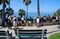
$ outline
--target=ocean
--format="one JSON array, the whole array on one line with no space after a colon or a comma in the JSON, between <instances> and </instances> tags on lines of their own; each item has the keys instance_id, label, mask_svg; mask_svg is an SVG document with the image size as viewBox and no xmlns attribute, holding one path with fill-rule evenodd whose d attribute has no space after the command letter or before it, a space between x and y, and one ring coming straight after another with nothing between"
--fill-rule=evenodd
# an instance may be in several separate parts
<instances>
[{"instance_id":1,"label":"ocean","mask_svg":"<svg viewBox=\"0 0 60 39\"><path fill-rule=\"evenodd\" d=\"M28 13L28 18L30 17L34 18L32 17L35 17L39 15L36 13ZM53 13L40 13L40 16L44 16L53 15ZM19 16L18 13L14 13L14 16L18 17Z\"/></svg>"}]
</instances>

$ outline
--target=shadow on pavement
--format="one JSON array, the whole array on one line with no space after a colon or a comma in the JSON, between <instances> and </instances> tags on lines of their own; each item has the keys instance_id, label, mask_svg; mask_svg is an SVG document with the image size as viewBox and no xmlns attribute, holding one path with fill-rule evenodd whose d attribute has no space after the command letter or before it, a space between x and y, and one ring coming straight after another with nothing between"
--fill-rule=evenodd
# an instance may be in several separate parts
<instances>
[{"instance_id":1,"label":"shadow on pavement","mask_svg":"<svg viewBox=\"0 0 60 39\"><path fill-rule=\"evenodd\" d=\"M59 24L58 29L60 29L60 25Z\"/></svg>"},{"instance_id":2,"label":"shadow on pavement","mask_svg":"<svg viewBox=\"0 0 60 39\"><path fill-rule=\"evenodd\" d=\"M22 37L19 39L41 39L41 37ZM0 39L5 39L7 38L0 37ZM44 39L47 39L47 37L44 37ZM12 39L16 39L14 38L9 38Z\"/></svg>"},{"instance_id":3,"label":"shadow on pavement","mask_svg":"<svg viewBox=\"0 0 60 39\"><path fill-rule=\"evenodd\" d=\"M53 31L46 33L48 34L60 31L60 30L57 30Z\"/></svg>"}]
</instances>

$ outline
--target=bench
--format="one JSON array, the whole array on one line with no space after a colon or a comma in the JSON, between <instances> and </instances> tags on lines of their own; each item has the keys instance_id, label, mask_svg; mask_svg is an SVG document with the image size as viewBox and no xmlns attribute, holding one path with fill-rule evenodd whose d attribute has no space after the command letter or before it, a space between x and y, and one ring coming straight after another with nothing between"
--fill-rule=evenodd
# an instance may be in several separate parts
<instances>
[{"instance_id":1,"label":"bench","mask_svg":"<svg viewBox=\"0 0 60 39\"><path fill-rule=\"evenodd\" d=\"M1 30L0 31L0 38L4 38L9 39L8 32L9 31Z\"/></svg>"},{"instance_id":2,"label":"bench","mask_svg":"<svg viewBox=\"0 0 60 39\"><path fill-rule=\"evenodd\" d=\"M19 39L19 37L24 36L42 36L40 37L46 36L47 32L47 29L41 30L43 29L39 30L24 30L16 29L15 32L16 36L18 36L18 38Z\"/></svg>"}]
</instances>

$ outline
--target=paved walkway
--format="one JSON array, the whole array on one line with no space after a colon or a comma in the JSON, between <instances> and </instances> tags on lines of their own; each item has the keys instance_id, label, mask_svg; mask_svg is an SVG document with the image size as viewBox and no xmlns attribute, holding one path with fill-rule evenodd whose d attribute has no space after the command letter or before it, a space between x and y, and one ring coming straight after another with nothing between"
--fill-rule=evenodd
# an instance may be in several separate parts
<instances>
[{"instance_id":1,"label":"paved walkway","mask_svg":"<svg viewBox=\"0 0 60 39\"><path fill-rule=\"evenodd\" d=\"M40 27L34 26L24 26L26 27L19 26L19 28L24 29L29 29L27 30L34 29L47 29L47 37L48 37L52 34L58 32L60 32L60 25L50 25L48 26L44 26ZM3 30L7 30L7 28L3 28ZM13 30L12 31L14 34ZM0 28L0 30L1 30L1 29Z\"/></svg>"}]
</instances>

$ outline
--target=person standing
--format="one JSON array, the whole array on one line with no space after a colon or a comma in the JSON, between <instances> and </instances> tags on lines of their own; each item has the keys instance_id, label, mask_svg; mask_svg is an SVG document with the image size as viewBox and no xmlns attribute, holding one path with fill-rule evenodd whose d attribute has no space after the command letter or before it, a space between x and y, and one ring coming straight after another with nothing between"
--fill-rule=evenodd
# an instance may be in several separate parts
<instances>
[{"instance_id":1,"label":"person standing","mask_svg":"<svg viewBox=\"0 0 60 39\"><path fill-rule=\"evenodd\" d=\"M25 26L26 22L26 20L24 16L21 17L22 25Z\"/></svg>"},{"instance_id":2,"label":"person standing","mask_svg":"<svg viewBox=\"0 0 60 39\"><path fill-rule=\"evenodd\" d=\"M11 18L11 16L8 17L7 25L9 29L12 27Z\"/></svg>"},{"instance_id":3,"label":"person standing","mask_svg":"<svg viewBox=\"0 0 60 39\"><path fill-rule=\"evenodd\" d=\"M37 26L39 26L40 20L40 18L38 17L36 18Z\"/></svg>"},{"instance_id":4,"label":"person standing","mask_svg":"<svg viewBox=\"0 0 60 39\"><path fill-rule=\"evenodd\" d=\"M24 16L21 18L22 22L23 23L24 23L25 17Z\"/></svg>"},{"instance_id":5,"label":"person standing","mask_svg":"<svg viewBox=\"0 0 60 39\"><path fill-rule=\"evenodd\" d=\"M17 19L15 15L13 18L13 27L15 27L16 29L17 25Z\"/></svg>"},{"instance_id":6,"label":"person standing","mask_svg":"<svg viewBox=\"0 0 60 39\"><path fill-rule=\"evenodd\" d=\"M56 16L56 22L58 22L59 18L60 17Z\"/></svg>"}]
</instances>

